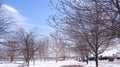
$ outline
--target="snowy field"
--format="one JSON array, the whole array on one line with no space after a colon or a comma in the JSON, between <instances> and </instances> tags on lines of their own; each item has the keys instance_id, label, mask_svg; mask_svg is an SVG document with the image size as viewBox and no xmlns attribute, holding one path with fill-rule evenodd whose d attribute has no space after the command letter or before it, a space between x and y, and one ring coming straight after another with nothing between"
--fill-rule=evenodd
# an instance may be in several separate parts
<instances>
[{"instance_id":1,"label":"snowy field","mask_svg":"<svg viewBox=\"0 0 120 67\"><path fill-rule=\"evenodd\" d=\"M47 62L49 61L44 62L36 61L34 66L32 61L30 64L30 67L59 67L71 65L76 65L76 66L77 67L77 65L80 65L79 67L95 67L95 62L91 61L91 63L90 61L88 65L85 63L72 60L68 60L64 61L59 61L56 63L55 61L51 61ZM120 61L117 60L113 62L104 61L100 61L99 63L99 67L120 67ZM21 64L17 63L2 63L1 62L0 67L20 67Z\"/></svg>"},{"instance_id":2,"label":"snowy field","mask_svg":"<svg viewBox=\"0 0 120 67\"><path fill-rule=\"evenodd\" d=\"M120 59L119 61L117 60L113 61L115 62L102 61L99 61L99 67L120 67ZM92 61L91 62L90 61L88 65L84 63L80 62L80 64L84 67L95 67L95 63L96 62Z\"/></svg>"}]
</instances>

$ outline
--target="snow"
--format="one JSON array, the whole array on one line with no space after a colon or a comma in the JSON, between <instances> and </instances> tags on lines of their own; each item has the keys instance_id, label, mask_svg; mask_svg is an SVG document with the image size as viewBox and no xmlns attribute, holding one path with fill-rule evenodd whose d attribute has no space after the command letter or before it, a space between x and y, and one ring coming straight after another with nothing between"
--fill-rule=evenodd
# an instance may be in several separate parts
<instances>
[{"instance_id":1,"label":"snow","mask_svg":"<svg viewBox=\"0 0 120 67\"><path fill-rule=\"evenodd\" d=\"M4 64L0 64L0 67L18 67L19 65L19 64L7 63L9 64L5 63Z\"/></svg>"},{"instance_id":2,"label":"snow","mask_svg":"<svg viewBox=\"0 0 120 67\"><path fill-rule=\"evenodd\" d=\"M111 49L111 50L103 52L101 55L104 56L112 56L118 52L119 52L118 49Z\"/></svg>"},{"instance_id":3,"label":"snow","mask_svg":"<svg viewBox=\"0 0 120 67\"><path fill-rule=\"evenodd\" d=\"M113 62L103 61L99 61L99 67L120 67L120 60L116 60ZM84 67L95 67L95 61L90 61L88 65L85 63L80 62L80 64Z\"/></svg>"},{"instance_id":4,"label":"snow","mask_svg":"<svg viewBox=\"0 0 120 67\"><path fill-rule=\"evenodd\" d=\"M36 65L33 65L31 62L30 67L60 67L64 65L79 65L79 62L72 60L69 60L65 61L58 61L57 63L54 61L44 62L36 61Z\"/></svg>"},{"instance_id":5,"label":"snow","mask_svg":"<svg viewBox=\"0 0 120 67\"><path fill-rule=\"evenodd\" d=\"M90 61L88 65L84 62L80 62L72 60L67 60L65 61L58 61L57 63L54 61L47 61L43 62L45 61L39 62L41 61L35 61L35 65L33 65L33 62L30 62L30 67L60 67L64 65L80 65L84 67L95 67L95 62L94 61ZM120 60L116 60L113 62L103 61L99 61L99 67L120 67ZM2 64L1 62L0 67L18 67L22 64L14 63L4 63Z\"/></svg>"}]
</instances>

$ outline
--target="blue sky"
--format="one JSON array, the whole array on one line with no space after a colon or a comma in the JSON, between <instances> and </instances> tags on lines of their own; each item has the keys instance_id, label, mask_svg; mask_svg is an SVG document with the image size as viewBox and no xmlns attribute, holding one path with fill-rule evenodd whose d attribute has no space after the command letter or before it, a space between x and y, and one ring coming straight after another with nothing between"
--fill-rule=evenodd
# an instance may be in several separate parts
<instances>
[{"instance_id":1,"label":"blue sky","mask_svg":"<svg viewBox=\"0 0 120 67\"><path fill-rule=\"evenodd\" d=\"M47 20L49 16L53 14L53 12L48 5L49 4L49 0L5 0L4 3L10 6L11 7L12 7L16 10L23 16L28 20L24 23L34 26L39 26L39 30L40 34L47 34L53 30L51 29L50 29L48 25L46 23L46 18Z\"/></svg>"}]
</instances>

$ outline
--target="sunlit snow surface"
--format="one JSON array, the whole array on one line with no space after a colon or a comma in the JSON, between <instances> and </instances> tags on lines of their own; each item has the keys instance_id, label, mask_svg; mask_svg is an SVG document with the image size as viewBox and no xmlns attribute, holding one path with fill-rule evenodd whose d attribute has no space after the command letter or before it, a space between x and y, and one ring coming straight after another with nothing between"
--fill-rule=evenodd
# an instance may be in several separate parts
<instances>
[{"instance_id":1,"label":"sunlit snow surface","mask_svg":"<svg viewBox=\"0 0 120 67\"><path fill-rule=\"evenodd\" d=\"M113 62L103 61L99 61L99 67L120 67L120 60L116 60ZM84 63L79 62L81 63L80 64L84 67L95 67L95 61L90 61L88 65Z\"/></svg>"},{"instance_id":2,"label":"sunlit snow surface","mask_svg":"<svg viewBox=\"0 0 120 67\"><path fill-rule=\"evenodd\" d=\"M68 60L64 61L58 61L57 63L54 61L45 61L47 62L41 61L43 62L37 61L36 60L35 64L34 66L32 61L30 64L30 67L60 67L64 65L80 65L84 67L95 67L95 62L94 61L90 61L88 65L85 63L72 60ZM120 60L116 60L113 62L103 61L99 61L99 67L120 67ZM10 63L11 64L7 63L2 63L4 64L0 64L0 67L17 67L21 65L22 64L18 64Z\"/></svg>"},{"instance_id":3,"label":"sunlit snow surface","mask_svg":"<svg viewBox=\"0 0 120 67\"><path fill-rule=\"evenodd\" d=\"M18 67L19 65L19 64L7 63L3 63L5 64L0 64L0 67Z\"/></svg>"},{"instance_id":4,"label":"sunlit snow surface","mask_svg":"<svg viewBox=\"0 0 120 67\"><path fill-rule=\"evenodd\" d=\"M31 62L30 67L61 67L63 65L79 65L79 62L71 60L67 61L58 61L57 63L54 61L45 62L43 61L44 62L36 61L36 65L33 65Z\"/></svg>"}]
</instances>

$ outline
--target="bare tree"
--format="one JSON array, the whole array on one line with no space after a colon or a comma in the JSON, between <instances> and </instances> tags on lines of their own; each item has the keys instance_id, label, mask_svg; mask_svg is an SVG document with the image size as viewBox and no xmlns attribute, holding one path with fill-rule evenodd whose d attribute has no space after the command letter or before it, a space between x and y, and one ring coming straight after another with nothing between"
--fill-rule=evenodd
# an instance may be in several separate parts
<instances>
[{"instance_id":1,"label":"bare tree","mask_svg":"<svg viewBox=\"0 0 120 67\"><path fill-rule=\"evenodd\" d=\"M13 17L6 15L5 13L1 8L1 7L3 4L0 0L0 47L1 45L0 49L1 55L0 53L1 58L4 57L5 59L5 56L2 56L5 54L4 51L3 47L5 47L5 45L7 41L6 42L6 37L8 37L12 30L13 29L9 29L11 28L13 23L15 22L13 18ZM2 50L3 50L3 51L2 52ZM3 54L2 55L2 53L3 53Z\"/></svg>"},{"instance_id":2,"label":"bare tree","mask_svg":"<svg viewBox=\"0 0 120 67\"><path fill-rule=\"evenodd\" d=\"M64 40L63 36L62 39L60 42L60 46L57 48L60 50L60 54L59 57L64 59L61 60L65 60L67 57L71 57L69 55L69 42L68 44L66 40Z\"/></svg>"},{"instance_id":3,"label":"bare tree","mask_svg":"<svg viewBox=\"0 0 120 67\"><path fill-rule=\"evenodd\" d=\"M75 48L76 53L78 54L80 58L79 61L81 60L87 63L88 65L88 60L90 53L90 51L89 51L87 43L81 40L82 39L76 39L78 40L74 42L76 43ZM82 41L77 41L79 40L80 40Z\"/></svg>"},{"instance_id":4,"label":"bare tree","mask_svg":"<svg viewBox=\"0 0 120 67\"><path fill-rule=\"evenodd\" d=\"M67 56L69 52L68 48L69 50L68 44L70 43L66 43L68 42L64 39L66 37L63 37L61 33L59 31L55 31L57 32L50 34L51 38L52 45L51 43L53 52L54 53L56 58L56 63L60 57L61 60L66 60L65 59ZM62 59L62 58L63 58L64 59Z\"/></svg>"},{"instance_id":5,"label":"bare tree","mask_svg":"<svg viewBox=\"0 0 120 67\"><path fill-rule=\"evenodd\" d=\"M103 0L99 1L93 0L94 2L99 4L101 5L97 5L103 10L100 11L104 13L103 16L102 21L103 19L106 26L109 30L109 31L111 34L111 36L115 36L115 38L118 37L120 37L120 30L119 32L120 24L120 1L118 0ZM111 29L111 33L110 31Z\"/></svg>"},{"instance_id":6,"label":"bare tree","mask_svg":"<svg viewBox=\"0 0 120 67\"><path fill-rule=\"evenodd\" d=\"M51 18L54 23L51 23L51 24L53 27L61 30L70 36L70 38L75 39L82 39L87 47L87 50L95 56L96 66L97 67L98 67L98 55L102 53L110 46L110 42L113 37L111 35L113 34L109 33L111 31L106 27L106 23L110 23L107 21L105 21L109 19L105 16L103 7L101 4L101 2L96 0L81 0L77 1L69 0L58 0L58 4L56 5L54 5L51 1L52 6L59 12L59 15L57 15L51 16ZM105 4L107 4L106 2ZM102 3L103 5L103 2Z\"/></svg>"},{"instance_id":7,"label":"bare tree","mask_svg":"<svg viewBox=\"0 0 120 67\"><path fill-rule=\"evenodd\" d=\"M25 60L28 65L28 67L29 67L29 61L34 58L35 53L39 47L36 45L36 36L37 36L36 32L31 30L29 31L27 31L23 28L19 28L16 34L18 38L21 45L21 52Z\"/></svg>"},{"instance_id":8,"label":"bare tree","mask_svg":"<svg viewBox=\"0 0 120 67\"><path fill-rule=\"evenodd\" d=\"M39 53L40 60L43 59L44 59L45 62L48 58L50 56L48 54L49 48L48 44L49 46L49 37L44 36L43 35L41 39L40 37L40 46L38 51Z\"/></svg>"},{"instance_id":9,"label":"bare tree","mask_svg":"<svg viewBox=\"0 0 120 67\"><path fill-rule=\"evenodd\" d=\"M2 39L2 41L7 34L8 33L10 33L10 26L13 26L11 24L14 22L12 17L8 16L6 16L4 11L0 10L0 39ZM0 1L0 8L1 10L2 3ZM0 42L1 45L3 43L1 42Z\"/></svg>"},{"instance_id":10,"label":"bare tree","mask_svg":"<svg viewBox=\"0 0 120 67\"><path fill-rule=\"evenodd\" d=\"M13 60L19 58L16 56L20 55L20 45L17 39L17 37L13 36L12 36L6 39L7 41L7 43L5 43L6 48L5 53L6 53L8 58L10 61L11 62L15 61Z\"/></svg>"},{"instance_id":11,"label":"bare tree","mask_svg":"<svg viewBox=\"0 0 120 67\"><path fill-rule=\"evenodd\" d=\"M58 55L60 51L59 48L59 42L58 44L59 40L59 36L58 32L53 33L55 34L50 34L51 38L52 36L52 42L53 40L52 45L53 48L52 48L55 54L56 60L57 63L58 59Z\"/></svg>"}]
</instances>

